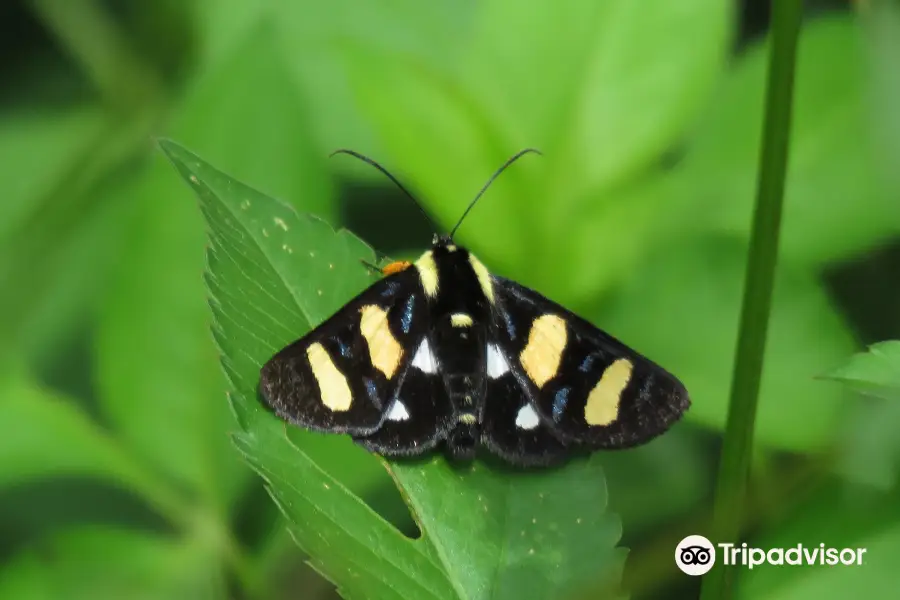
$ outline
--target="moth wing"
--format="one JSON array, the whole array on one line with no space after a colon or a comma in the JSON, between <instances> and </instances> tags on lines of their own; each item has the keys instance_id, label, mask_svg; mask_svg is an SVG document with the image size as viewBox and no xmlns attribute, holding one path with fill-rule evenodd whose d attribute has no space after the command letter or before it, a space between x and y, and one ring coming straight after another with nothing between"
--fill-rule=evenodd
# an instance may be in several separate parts
<instances>
[{"instance_id":1,"label":"moth wing","mask_svg":"<svg viewBox=\"0 0 900 600\"><path fill-rule=\"evenodd\" d=\"M376 282L308 334L279 351L260 370L260 392L265 402L283 419L312 430L362 435L371 433L379 428L391 409L398 385L412 358L408 349L425 336L427 327L426 301L415 269L407 269Z\"/></svg>"},{"instance_id":2,"label":"moth wing","mask_svg":"<svg viewBox=\"0 0 900 600\"><path fill-rule=\"evenodd\" d=\"M354 441L369 450L385 456L416 456L431 450L444 439L457 420L454 408L448 396L439 372L439 366L432 343L426 334L416 345L411 359L405 363L392 398L392 403L385 418L378 429L370 434L354 436Z\"/></svg>"},{"instance_id":3,"label":"moth wing","mask_svg":"<svg viewBox=\"0 0 900 600\"><path fill-rule=\"evenodd\" d=\"M486 357L486 401L482 418L482 435L481 444L492 453L510 464L523 467L546 466L561 463L571 455L571 451L554 429L552 422L540 415L534 408L537 402L533 389L522 382L520 377L510 367L510 359L498 344L492 341L488 343Z\"/></svg>"},{"instance_id":4,"label":"moth wing","mask_svg":"<svg viewBox=\"0 0 900 600\"><path fill-rule=\"evenodd\" d=\"M682 383L672 374L592 324L536 292L507 279L492 276L495 293L495 336L512 372L527 393L536 412L567 444L584 446L589 449L630 447L646 442L665 431L680 418L690 405L688 393Z\"/></svg>"}]
</instances>

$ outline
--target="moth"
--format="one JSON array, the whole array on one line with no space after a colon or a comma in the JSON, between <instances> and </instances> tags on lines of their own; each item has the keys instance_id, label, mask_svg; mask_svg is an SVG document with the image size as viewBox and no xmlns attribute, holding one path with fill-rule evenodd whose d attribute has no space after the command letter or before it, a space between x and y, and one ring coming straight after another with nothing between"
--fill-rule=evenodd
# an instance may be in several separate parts
<instances>
[{"instance_id":1,"label":"moth","mask_svg":"<svg viewBox=\"0 0 900 600\"><path fill-rule=\"evenodd\" d=\"M386 457L413 457L443 448L454 460L471 461L481 447L516 468L556 465L572 456L597 450L627 448L647 442L669 429L691 404L685 387L675 376L584 319L533 290L490 272L476 256L452 240L456 229L495 177L520 156L534 150L526 149L511 158L490 178L449 235L435 235L432 246L414 262L395 261L380 269L383 277L306 335L281 350L261 368L260 393L266 404L282 419L313 431L348 434L361 446ZM373 164L409 195L393 176L372 160L352 151L340 150Z\"/></svg>"}]
</instances>

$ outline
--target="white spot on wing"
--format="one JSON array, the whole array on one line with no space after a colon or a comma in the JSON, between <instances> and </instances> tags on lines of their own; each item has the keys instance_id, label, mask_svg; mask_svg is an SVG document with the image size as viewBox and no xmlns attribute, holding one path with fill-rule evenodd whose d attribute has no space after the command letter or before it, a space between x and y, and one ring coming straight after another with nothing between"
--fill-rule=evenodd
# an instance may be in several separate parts
<instances>
[{"instance_id":1,"label":"white spot on wing","mask_svg":"<svg viewBox=\"0 0 900 600\"><path fill-rule=\"evenodd\" d=\"M496 345L489 344L487 350L487 373L490 378L496 379L506 374L509 370L509 366L505 358Z\"/></svg>"},{"instance_id":2,"label":"white spot on wing","mask_svg":"<svg viewBox=\"0 0 900 600\"><path fill-rule=\"evenodd\" d=\"M432 374L437 371L437 366L436 361L427 339L426 339L421 342L412 361L412 366L417 368L425 373Z\"/></svg>"},{"instance_id":3,"label":"white spot on wing","mask_svg":"<svg viewBox=\"0 0 900 600\"><path fill-rule=\"evenodd\" d=\"M410 416L403 402L397 399L392 405L386 416L386 419L392 421L403 421L408 420Z\"/></svg>"},{"instance_id":4,"label":"white spot on wing","mask_svg":"<svg viewBox=\"0 0 900 600\"><path fill-rule=\"evenodd\" d=\"M531 406L530 404L523 405L518 412L515 423L516 427L521 429L530 430L536 428L540 423L538 415Z\"/></svg>"}]
</instances>

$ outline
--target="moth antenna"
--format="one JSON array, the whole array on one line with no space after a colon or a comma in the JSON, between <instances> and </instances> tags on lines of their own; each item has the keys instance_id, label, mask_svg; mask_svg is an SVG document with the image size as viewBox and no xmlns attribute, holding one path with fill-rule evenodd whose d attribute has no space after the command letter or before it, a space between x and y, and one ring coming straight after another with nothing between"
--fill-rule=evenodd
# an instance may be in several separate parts
<instances>
[{"instance_id":1,"label":"moth antenna","mask_svg":"<svg viewBox=\"0 0 900 600\"><path fill-rule=\"evenodd\" d=\"M418 201L389 171L374 160L358 152L348 149L338 149L330 154L329 158L339 154L346 154L354 157L374 167L391 180L416 206L430 224L435 232L439 230L436 223L429 215Z\"/></svg>"},{"instance_id":2,"label":"moth antenna","mask_svg":"<svg viewBox=\"0 0 900 600\"><path fill-rule=\"evenodd\" d=\"M531 153L542 155L540 151L534 148L527 148L520 151L510 158L491 176L471 202L457 223L451 231L448 237L452 240L455 233L465 218L480 198L497 177L508 167L512 165L517 160L526 154Z\"/></svg>"}]
</instances>

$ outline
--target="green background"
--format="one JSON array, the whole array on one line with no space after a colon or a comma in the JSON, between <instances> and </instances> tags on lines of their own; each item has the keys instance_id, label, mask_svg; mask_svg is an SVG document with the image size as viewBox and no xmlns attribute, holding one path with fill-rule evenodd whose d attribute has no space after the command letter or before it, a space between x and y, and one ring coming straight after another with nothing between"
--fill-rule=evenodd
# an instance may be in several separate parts
<instances>
[{"instance_id":1,"label":"green background","mask_svg":"<svg viewBox=\"0 0 900 600\"><path fill-rule=\"evenodd\" d=\"M408 535L416 529L384 467L345 441L261 428L254 451L246 425L229 408L204 275L208 244L233 258L225 234L154 140L165 135L251 188L350 231L384 255L415 257L431 241L431 229L409 201L374 170L348 157L326 158L334 148L349 147L378 159L414 192L442 228L449 229L490 174L510 155L529 145L545 154L523 158L494 184L456 236L490 267L559 301L679 375L695 402L684 422L646 447L602 455L543 480L513 482L505 493L528 515L547 494L543 515L560 513L600 496L596 525L615 529L603 542L576 532L534 538L576 574L578 552L623 570L623 588L635 598L695 598L700 582L677 571L672 556L678 540L706 529L727 404L758 162L767 51L765 6L721 0L393 1L222 0L164 1L32 0L3 4L0 15L0 598L330 598L334 587L309 568L292 538L315 537L328 497L286 496L292 483L327 472ZM739 573L739 598L889 598L900 582L895 566L900 552L900 353L893 348L850 359L872 342L900 338L900 77L900 10L894 2L811 2L801 34L783 231L757 423L747 542L764 548L799 544L868 547L863 567L763 568ZM268 341L301 335L308 322L275 331L253 313L265 300L247 292L252 285L223 278L217 316L221 348L238 354L253 342L220 325L237 314ZM424 518L436 505L415 503L441 487L395 471L426 533L463 553L467 522ZM390 569L379 562L394 546L351 533L339 550L394 582ZM347 267L322 280L333 297L318 307L321 319L365 284L365 272ZM446 486L451 515L494 505L464 496L465 482ZM305 545L318 569L339 583L334 548ZM314 252L338 248L328 228L297 240ZM275 262L278 280L308 293L320 290ZM290 528L241 454L271 481ZM337 523L357 513L364 533L374 516L350 504L333 514ZM305 453L274 475L266 456L285 457L295 446ZM247 282L265 281L268 271L253 263ZM469 589L464 573L449 574L457 591ZM502 584L492 590L479 597L506 597Z\"/></svg>"}]
</instances>

